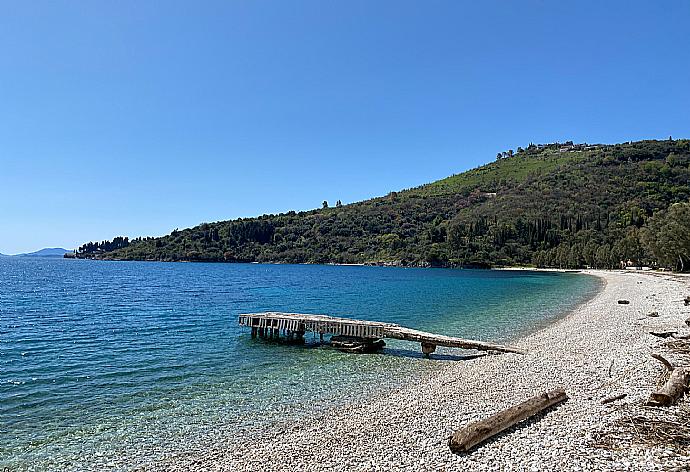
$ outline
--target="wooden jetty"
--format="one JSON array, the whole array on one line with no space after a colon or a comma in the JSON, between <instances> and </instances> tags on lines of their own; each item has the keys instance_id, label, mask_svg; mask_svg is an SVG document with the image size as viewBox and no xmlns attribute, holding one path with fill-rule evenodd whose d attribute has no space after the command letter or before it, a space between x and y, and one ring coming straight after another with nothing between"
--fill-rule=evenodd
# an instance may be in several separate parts
<instances>
[{"instance_id":1,"label":"wooden jetty","mask_svg":"<svg viewBox=\"0 0 690 472\"><path fill-rule=\"evenodd\" d=\"M437 346L441 346L486 351L524 354L522 350L509 346L429 333L408 328L392 323L341 318L322 315L273 312L239 314L239 324L251 328L252 337L271 338L279 338L282 334L288 341L303 342L305 332L318 333L322 342L325 335L330 335L333 346L349 352L369 352L381 348L385 343L381 340L388 338L419 342L423 353L428 356L435 351Z\"/></svg>"}]
</instances>

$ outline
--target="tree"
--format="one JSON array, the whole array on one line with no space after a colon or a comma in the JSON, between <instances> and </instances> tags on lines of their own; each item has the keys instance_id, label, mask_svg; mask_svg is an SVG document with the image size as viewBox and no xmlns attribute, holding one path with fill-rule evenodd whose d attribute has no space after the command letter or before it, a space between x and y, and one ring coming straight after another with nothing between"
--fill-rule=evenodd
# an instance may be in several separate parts
<instances>
[{"instance_id":1,"label":"tree","mask_svg":"<svg viewBox=\"0 0 690 472\"><path fill-rule=\"evenodd\" d=\"M596 256L598 245L593 241L589 241L586 245L584 249L584 256L585 262L591 269L597 266L596 260Z\"/></svg>"},{"instance_id":2,"label":"tree","mask_svg":"<svg viewBox=\"0 0 690 472\"><path fill-rule=\"evenodd\" d=\"M574 244L570 249L568 255L567 264L568 268L572 269L576 269L582 267L583 263L582 250L579 244Z\"/></svg>"},{"instance_id":3,"label":"tree","mask_svg":"<svg viewBox=\"0 0 690 472\"><path fill-rule=\"evenodd\" d=\"M625 238L622 239L620 243L622 252L623 259L627 261L628 260L635 262L637 267L641 267L644 256L644 251L640 242L639 229L634 226L629 228Z\"/></svg>"},{"instance_id":4,"label":"tree","mask_svg":"<svg viewBox=\"0 0 690 472\"><path fill-rule=\"evenodd\" d=\"M690 270L690 203L679 203L671 205L666 211L658 212L648 220L648 224L642 231L642 242L654 256L660 264L682 272Z\"/></svg>"},{"instance_id":5,"label":"tree","mask_svg":"<svg viewBox=\"0 0 690 472\"><path fill-rule=\"evenodd\" d=\"M542 268L547 266L546 256L545 251L541 250L534 253L533 260L534 265L538 268Z\"/></svg>"},{"instance_id":6,"label":"tree","mask_svg":"<svg viewBox=\"0 0 690 472\"><path fill-rule=\"evenodd\" d=\"M671 151L666 158L666 164L670 167L674 167L680 163L681 162L678 155L672 152Z\"/></svg>"},{"instance_id":7,"label":"tree","mask_svg":"<svg viewBox=\"0 0 690 472\"><path fill-rule=\"evenodd\" d=\"M604 269L609 268L610 260L610 249L608 245L603 245L598 248L596 255L596 263L595 267L598 269Z\"/></svg>"},{"instance_id":8,"label":"tree","mask_svg":"<svg viewBox=\"0 0 690 472\"><path fill-rule=\"evenodd\" d=\"M322 203L322 208L325 209L329 207L328 203L325 199Z\"/></svg>"},{"instance_id":9,"label":"tree","mask_svg":"<svg viewBox=\"0 0 690 472\"><path fill-rule=\"evenodd\" d=\"M339 208L342 207L342 203L341 200L337 200L335 206L337 207L335 208Z\"/></svg>"},{"instance_id":10,"label":"tree","mask_svg":"<svg viewBox=\"0 0 690 472\"><path fill-rule=\"evenodd\" d=\"M623 268L620 264L624 263L623 250L620 241L616 241L612 246L609 256L610 257L609 264L609 269Z\"/></svg>"},{"instance_id":11,"label":"tree","mask_svg":"<svg viewBox=\"0 0 690 472\"><path fill-rule=\"evenodd\" d=\"M568 264L568 260L570 252L570 250L568 246L564 244L558 245L556 259L556 264L560 269L567 268Z\"/></svg>"}]
</instances>

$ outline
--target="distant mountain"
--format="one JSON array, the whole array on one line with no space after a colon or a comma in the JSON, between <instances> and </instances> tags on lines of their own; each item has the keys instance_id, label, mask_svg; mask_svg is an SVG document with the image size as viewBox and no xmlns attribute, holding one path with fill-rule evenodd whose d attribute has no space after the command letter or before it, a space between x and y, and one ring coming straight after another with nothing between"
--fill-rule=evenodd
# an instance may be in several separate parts
<instances>
[{"instance_id":1,"label":"distant mountain","mask_svg":"<svg viewBox=\"0 0 690 472\"><path fill-rule=\"evenodd\" d=\"M70 253L73 251L62 248L46 248L30 253L19 254L16 256L23 257L64 257L65 253Z\"/></svg>"}]
</instances>

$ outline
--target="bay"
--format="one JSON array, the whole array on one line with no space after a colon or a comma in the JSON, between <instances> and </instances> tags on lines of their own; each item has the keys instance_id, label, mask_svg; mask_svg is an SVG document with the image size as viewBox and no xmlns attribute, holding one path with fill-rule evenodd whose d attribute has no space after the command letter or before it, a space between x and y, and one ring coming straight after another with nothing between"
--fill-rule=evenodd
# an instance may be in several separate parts
<instances>
[{"instance_id":1,"label":"bay","mask_svg":"<svg viewBox=\"0 0 690 472\"><path fill-rule=\"evenodd\" d=\"M594 294L600 284L595 278L579 274L550 272L388 268L348 266L123 262L0 257L0 467L22 470L129 468L221 438L237 440L273 423L308 417L351 401L366 401L367 395L391 389L449 362L462 362L459 351L442 350L430 360L422 358L418 345L392 340L380 355L351 355L321 347L308 336L305 347L270 343L253 339L237 323L238 313L272 310L311 313L393 322L427 331L504 343L554 320Z\"/></svg>"}]
</instances>

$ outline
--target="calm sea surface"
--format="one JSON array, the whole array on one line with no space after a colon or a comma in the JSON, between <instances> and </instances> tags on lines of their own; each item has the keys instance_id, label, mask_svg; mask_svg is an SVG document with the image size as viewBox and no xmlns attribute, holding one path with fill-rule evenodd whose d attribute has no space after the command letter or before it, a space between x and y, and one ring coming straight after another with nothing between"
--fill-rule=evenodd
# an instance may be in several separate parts
<instances>
[{"instance_id":1,"label":"calm sea surface","mask_svg":"<svg viewBox=\"0 0 690 472\"><path fill-rule=\"evenodd\" d=\"M450 350L440 351L437 361L421 358L418 344L391 341L381 355L347 355L324 347L278 345L251 339L247 330L237 326L237 313L272 310L324 314L394 322L428 331L492 341L505 341L543 325L592 295L599 285L595 278L583 275L528 272L287 265L106 262L54 259L0 258L0 468L50 470L129 468L175 453L200 447L212 440L242 437L270 423L306 416L383 389L393 388L406 380L438 368L445 362L461 362Z\"/></svg>"}]
</instances>

